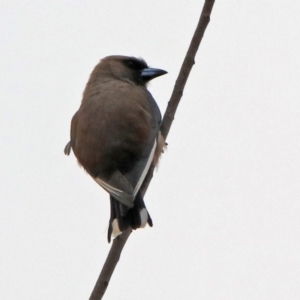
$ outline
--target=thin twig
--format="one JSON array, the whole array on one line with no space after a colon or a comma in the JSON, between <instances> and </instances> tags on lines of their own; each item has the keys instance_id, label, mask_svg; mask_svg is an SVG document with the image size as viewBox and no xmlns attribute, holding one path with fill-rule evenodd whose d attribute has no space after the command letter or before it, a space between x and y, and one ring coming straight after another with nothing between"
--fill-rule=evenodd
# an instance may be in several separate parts
<instances>
[{"instance_id":1,"label":"thin twig","mask_svg":"<svg viewBox=\"0 0 300 300\"><path fill-rule=\"evenodd\" d=\"M173 121L176 110L183 93L184 88L191 70L195 62L195 57L207 26L210 20L210 15L214 4L214 0L206 0L204 5L202 11L197 27L195 31L188 50L184 60L175 84L172 94L162 121L161 130L162 135L166 139Z\"/></svg>"},{"instance_id":2,"label":"thin twig","mask_svg":"<svg viewBox=\"0 0 300 300\"><path fill-rule=\"evenodd\" d=\"M170 99L162 121L161 128L162 136L166 139L173 121L180 100L183 94L184 88L191 70L195 62L195 57L206 28L210 20L210 15L214 4L214 0L205 0L201 15L196 29L192 39L178 76ZM132 230L128 229L113 241L111 248L89 300L101 300L106 290L113 272L119 260L123 248ZM141 188L142 195L145 194L153 175L153 168L151 167L147 175Z\"/></svg>"},{"instance_id":3,"label":"thin twig","mask_svg":"<svg viewBox=\"0 0 300 300\"><path fill-rule=\"evenodd\" d=\"M128 238L132 231L130 228L129 228L116 238L114 239L110 250L106 260L104 264L98 279L93 291L90 297L90 300L95 300L102 299L103 296L109 283L109 281L116 266L120 258L121 252Z\"/></svg>"}]
</instances>

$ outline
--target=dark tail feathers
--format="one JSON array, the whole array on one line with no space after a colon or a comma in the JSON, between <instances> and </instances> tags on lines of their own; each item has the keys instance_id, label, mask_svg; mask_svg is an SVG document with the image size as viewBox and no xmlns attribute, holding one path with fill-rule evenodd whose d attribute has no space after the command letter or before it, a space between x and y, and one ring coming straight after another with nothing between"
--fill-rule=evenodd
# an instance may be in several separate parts
<instances>
[{"instance_id":1,"label":"dark tail feathers","mask_svg":"<svg viewBox=\"0 0 300 300\"><path fill-rule=\"evenodd\" d=\"M134 206L130 209L122 204L110 195L111 213L109 222L108 235L108 241L110 244L112 234L118 232L122 232L130 226L133 230L138 228L143 227L148 223L151 228L153 225L152 220L147 210L142 196L140 192L138 192L134 201Z\"/></svg>"}]
</instances>

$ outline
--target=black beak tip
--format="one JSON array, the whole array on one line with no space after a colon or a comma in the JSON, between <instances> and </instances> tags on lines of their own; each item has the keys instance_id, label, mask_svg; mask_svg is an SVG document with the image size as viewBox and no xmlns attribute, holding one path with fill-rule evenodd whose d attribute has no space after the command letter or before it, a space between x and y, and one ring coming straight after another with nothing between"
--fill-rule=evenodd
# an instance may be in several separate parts
<instances>
[{"instance_id":1,"label":"black beak tip","mask_svg":"<svg viewBox=\"0 0 300 300\"><path fill-rule=\"evenodd\" d=\"M161 75L164 75L168 73L167 71L163 70L161 70Z\"/></svg>"},{"instance_id":2,"label":"black beak tip","mask_svg":"<svg viewBox=\"0 0 300 300\"><path fill-rule=\"evenodd\" d=\"M155 78L163 75L169 73L166 71L161 69L151 68L146 68L141 71L141 76L145 81L149 81Z\"/></svg>"}]
</instances>

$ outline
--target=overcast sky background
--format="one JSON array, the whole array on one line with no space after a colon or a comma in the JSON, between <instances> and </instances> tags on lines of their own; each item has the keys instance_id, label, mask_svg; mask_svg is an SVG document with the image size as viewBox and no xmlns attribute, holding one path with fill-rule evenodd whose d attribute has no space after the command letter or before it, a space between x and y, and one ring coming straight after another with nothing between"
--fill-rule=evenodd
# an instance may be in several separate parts
<instances>
[{"instance_id":1,"label":"overcast sky background","mask_svg":"<svg viewBox=\"0 0 300 300\"><path fill-rule=\"evenodd\" d=\"M104 299L176 299L234 300L245 299L300 299L300 84L300 1L261 1L217 0L208 26L167 141L169 146L154 177L145 199L155 227L136 231L130 236ZM164 112L203 5L203 1L140 1L92 0L88 1L0 0L0 136L1 140L0 197L0 299L11 300L77 300L88 299L110 248L106 239L109 210L108 196L77 164L74 156L66 157L62 152L69 139L70 120L80 105L82 92L92 69L102 57L113 54L141 56L152 66L167 70L168 74L153 80L149 89Z\"/></svg>"}]
</instances>

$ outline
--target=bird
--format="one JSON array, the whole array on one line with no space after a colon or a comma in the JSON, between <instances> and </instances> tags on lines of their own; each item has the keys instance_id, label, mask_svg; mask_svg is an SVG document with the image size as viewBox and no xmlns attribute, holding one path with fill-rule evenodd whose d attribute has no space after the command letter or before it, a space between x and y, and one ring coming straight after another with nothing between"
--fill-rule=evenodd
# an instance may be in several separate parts
<instances>
[{"instance_id":1,"label":"bird","mask_svg":"<svg viewBox=\"0 0 300 300\"><path fill-rule=\"evenodd\" d=\"M167 73L165 70L149 67L144 59L128 56L112 55L101 59L92 72L86 85L80 106L71 121L70 140L63 151L68 156L72 149L79 165L110 195L110 216L107 237L109 244L111 239L116 237L129 227L133 229L145 227L147 223L152 227L153 223L145 204L140 189L151 166L156 166L166 144L160 131L161 115L159 108L152 95L146 88L150 80Z\"/></svg>"}]
</instances>

